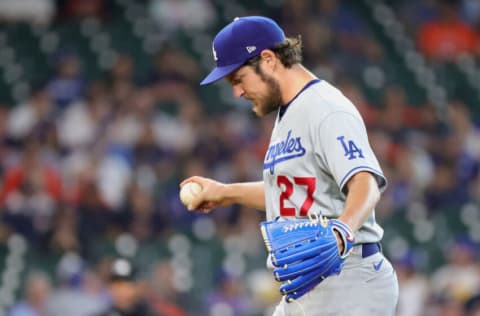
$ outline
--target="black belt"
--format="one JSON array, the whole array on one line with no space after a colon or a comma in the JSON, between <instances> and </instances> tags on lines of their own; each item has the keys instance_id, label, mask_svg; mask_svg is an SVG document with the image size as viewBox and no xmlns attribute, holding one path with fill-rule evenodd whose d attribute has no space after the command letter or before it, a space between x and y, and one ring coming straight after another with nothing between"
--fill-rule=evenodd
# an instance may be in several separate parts
<instances>
[{"instance_id":1,"label":"black belt","mask_svg":"<svg viewBox=\"0 0 480 316\"><path fill-rule=\"evenodd\" d=\"M381 252L381 247L380 243L376 242L378 243L365 243L361 245L362 247L362 258L366 258L372 255L378 253L376 252Z\"/></svg>"}]
</instances>

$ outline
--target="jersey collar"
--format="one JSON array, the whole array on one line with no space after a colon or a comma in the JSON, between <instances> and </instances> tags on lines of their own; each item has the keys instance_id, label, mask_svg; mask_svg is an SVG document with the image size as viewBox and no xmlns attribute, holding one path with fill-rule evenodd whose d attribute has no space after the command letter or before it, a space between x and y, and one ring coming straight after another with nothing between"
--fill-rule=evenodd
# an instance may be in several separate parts
<instances>
[{"instance_id":1,"label":"jersey collar","mask_svg":"<svg viewBox=\"0 0 480 316\"><path fill-rule=\"evenodd\" d=\"M290 101L279 108L279 121L281 120L285 113L287 109L290 105L301 93L314 84L318 83L322 80L320 79L314 79L310 81L296 94Z\"/></svg>"}]
</instances>

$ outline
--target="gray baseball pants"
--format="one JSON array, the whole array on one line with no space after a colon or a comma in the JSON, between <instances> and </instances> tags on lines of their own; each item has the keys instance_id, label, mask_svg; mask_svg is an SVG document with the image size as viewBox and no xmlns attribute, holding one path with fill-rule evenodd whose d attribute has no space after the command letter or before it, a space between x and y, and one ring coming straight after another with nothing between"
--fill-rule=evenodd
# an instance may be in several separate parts
<instances>
[{"instance_id":1,"label":"gray baseball pants","mask_svg":"<svg viewBox=\"0 0 480 316\"><path fill-rule=\"evenodd\" d=\"M288 303L283 299L274 310L273 316L394 316L398 297L398 281L394 270L390 262L379 252L364 258L362 256L362 246L355 246L346 260L340 275L327 278L311 291L295 301Z\"/></svg>"}]
</instances>

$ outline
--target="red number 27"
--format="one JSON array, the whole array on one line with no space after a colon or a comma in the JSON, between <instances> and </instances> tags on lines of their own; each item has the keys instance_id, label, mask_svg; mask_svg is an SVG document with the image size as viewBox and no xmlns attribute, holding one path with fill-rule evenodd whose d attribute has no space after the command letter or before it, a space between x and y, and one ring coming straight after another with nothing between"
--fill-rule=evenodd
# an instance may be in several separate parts
<instances>
[{"instance_id":1,"label":"red number 27","mask_svg":"<svg viewBox=\"0 0 480 316\"><path fill-rule=\"evenodd\" d=\"M294 189L294 184L297 185L306 186L307 190L307 196L300 209L300 216L307 216L309 210L313 203L313 194L315 191L316 186L316 182L314 177L293 177L294 183L293 183L285 176L277 176L277 185L283 188L282 192L280 196L280 216L296 216L296 211L294 207L285 207L285 200L287 200L292 196Z\"/></svg>"}]
</instances>

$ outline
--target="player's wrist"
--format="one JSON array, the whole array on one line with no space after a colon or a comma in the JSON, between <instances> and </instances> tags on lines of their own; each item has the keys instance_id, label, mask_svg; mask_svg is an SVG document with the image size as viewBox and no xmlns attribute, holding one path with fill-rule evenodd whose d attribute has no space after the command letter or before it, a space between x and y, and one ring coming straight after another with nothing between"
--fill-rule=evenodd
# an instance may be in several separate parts
<instances>
[{"instance_id":1,"label":"player's wrist","mask_svg":"<svg viewBox=\"0 0 480 316\"><path fill-rule=\"evenodd\" d=\"M215 189L219 198L219 201L222 206L228 206L234 204L243 204L244 202L240 183L219 183L219 186Z\"/></svg>"},{"instance_id":2,"label":"player's wrist","mask_svg":"<svg viewBox=\"0 0 480 316\"><path fill-rule=\"evenodd\" d=\"M346 258L349 254L355 242L353 232L351 228L345 223L337 219L333 219L329 221L329 225L331 225L333 231L334 231L337 238L337 242L339 253L341 258Z\"/></svg>"},{"instance_id":3,"label":"player's wrist","mask_svg":"<svg viewBox=\"0 0 480 316\"><path fill-rule=\"evenodd\" d=\"M218 185L215 189L219 202L223 204L225 204L228 200L229 202L230 203L234 203L236 202L234 198L235 190L236 189L232 188L232 184L218 183Z\"/></svg>"},{"instance_id":4,"label":"player's wrist","mask_svg":"<svg viewBox=\"0 0 480 316\"><path fill-rule=\"evenodd\" d=\"M232 183L226 184L221 188L219 188L221 196L222 196L225 202L228 202L228 204L240 204L249 207L260 209L265 209L265 201L263 193L263 182L240 182L238 183Z\"/></svg>"}]
</instances>

